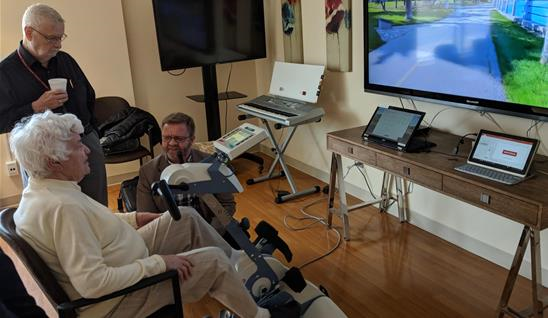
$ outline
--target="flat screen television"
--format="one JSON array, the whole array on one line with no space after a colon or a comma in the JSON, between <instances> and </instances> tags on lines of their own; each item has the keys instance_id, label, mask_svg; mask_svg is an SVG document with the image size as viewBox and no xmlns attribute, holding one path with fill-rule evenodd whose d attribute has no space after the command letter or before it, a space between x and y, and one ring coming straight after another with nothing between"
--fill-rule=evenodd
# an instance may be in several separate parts
<instances>
[{"instance_id":1,"label":"flat screen television","mask_svg":"<svg viewBox=\"0 0 550 320\"><path fill-rule=\"evenodd\" d=\"M548 78L547 49L545 34L548 24L548 1L489 1L485 0L441 1L408 0L402 1L369 1L364 2L364 22L365 68L364 91L422 100L483 111L493 112L547 121L548 99Z\"/></svg>"},{"instance_id":2,"label":"flat screen television","mask_svg":"<svg viewBox=\"0 0 550 320\"><path fill-rule=\"evenodd\" d=\"M259 0L153 0L154 16L161 67L163 71L194 67L262 58L266 57L263 1Z\"/></svg>"}]
</instances>

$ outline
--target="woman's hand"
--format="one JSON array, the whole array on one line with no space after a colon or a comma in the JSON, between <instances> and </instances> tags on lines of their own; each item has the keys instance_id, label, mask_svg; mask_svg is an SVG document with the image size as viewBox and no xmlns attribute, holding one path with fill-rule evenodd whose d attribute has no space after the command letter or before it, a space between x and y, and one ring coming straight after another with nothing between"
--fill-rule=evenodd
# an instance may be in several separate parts
<instances>
[{"instance_id":1,"label":"woman's hand","mask_svg":"<svg viewBox=\"0 0 550 320\"><path fill-rule=\"evenodd\" d=\"M187 257L178 255L161 255L166 265L166 269L168 270L172 269L177 271L179 275L181 281L187 280L191 275L191 269L193 265Z\"/></svg>"}]
</instances>

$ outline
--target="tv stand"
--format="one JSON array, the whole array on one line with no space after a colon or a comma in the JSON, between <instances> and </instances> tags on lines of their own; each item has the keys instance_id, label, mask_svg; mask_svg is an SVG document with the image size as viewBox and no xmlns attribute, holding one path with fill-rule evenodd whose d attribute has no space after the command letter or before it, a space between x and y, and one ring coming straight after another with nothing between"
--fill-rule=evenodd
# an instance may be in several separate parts
<instances>
[{"instance_id":1,"label":"tv stand","mask_svg":"<svg viewBox=\"0 0 550 320\"><path fill-rule=\"evenodd\" d=\"M196 95L186 96L190 99L196 102L205 103L207 126L208 140L213 141L222 136L221 131L219 107L219 101L233 99L248 97L245 95L235 91L224 92L218 93L217 83L216 66L215 64L211 64L202 66L203 89L204 95Z\"/></svg>"},{"instance_id":2,"label":"tv stand","mask_svg":"<svg viewBox=\"0 0 550 320\"><path fill-rule=\"evenodd\" d=\"M245 95L234 91L218 93L217 83L216 64L202 65L203 89L205 95L197 95L187 96L193 101L205 103L207 125L208 141L214 141L221 137L221 131L219 105L219 100L224 100L242 98L247 97ZM262 172L264 162L263 158L253 154L244 152L240 157L256 162L259 166L260 173Z\"/></svg>"},{"instance_id":3,"label":"tv stand","mask_svg":"<svg viewBox=\"0 0 550 320\"><path fill-rule=\"evenodd\" d=\"M224 100L228 100L241 98L245 98L248 97L244 94L234 91L230 91L226 92L222 92L218 93L218 99L219 101ZM205 102L205 96L203 95L192 95L186 97L196 102L203 103Z\"/></svg>"}]
</instances>

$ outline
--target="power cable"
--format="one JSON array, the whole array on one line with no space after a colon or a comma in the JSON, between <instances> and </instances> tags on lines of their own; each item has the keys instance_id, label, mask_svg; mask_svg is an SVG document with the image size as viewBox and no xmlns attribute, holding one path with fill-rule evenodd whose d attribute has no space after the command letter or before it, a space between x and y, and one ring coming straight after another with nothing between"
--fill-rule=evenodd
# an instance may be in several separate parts
<instances>
[{"instance_id":1,"label":"power cable","mask_svg":"<svg viewBox=\"0 0 550 320\"><path fill-rule=\"evenodd\" d=\"M166 71L169 72L167 73L173 76L180 76L184 74L186 72L187 68L183 69L181 72L177 73L174 73L170 71Z\"/></svg>"},{"instance_id":2,"label":"power cable","mask_svg":"<svg viewBox=\"0 0 550 320\"><path fill-rule=\"evenodd\" d=\"M225 89L225 110L224 129L224 134L227 133L227 129L228 111L228 98L229 100L228 94L228 90L230 82L232 71L233 64L231 62L230 67Z\"/></svg>"},{"instance_id":3,"label":"power cable","mask_svg":"<svg viewBox=\"0 0 550 320\"><path fill-rule=\"evenodd\" d=\"M310 228L314 225L319 223L328 227L328 223L325 218L322 218L306 212L305 210L313 205L318 203L322 201L326 201L328 197L322 197L311 202L302 207L299 211L306 217L296 217L291 215L287 215L283 218L283 222L286 228L292 231L300 231L305 230ZM335 245L326 252L319 256L309 260L297 267L299 270L331 254L340 246L342 237L339 231L330 225L329 230L333 232L337 235L337 240ZM312 220L314 221L305 226L299 227L293 227L289 225L287 219L292 219L298 221L302 221Z\"/></svg>"},{"instance_id":4,"label":"power cable","mask_svg":"<svg viewBox=\"0 0 550 320\"><path fill-rule=\"evenodd\" d=\"M490 113L483 111L481 111L480 114L481 116L486 118L488 119L496 125L499 130L503 133L505 133L505 131L502 127L494 118Z\"/></svg>"}]
</instances>

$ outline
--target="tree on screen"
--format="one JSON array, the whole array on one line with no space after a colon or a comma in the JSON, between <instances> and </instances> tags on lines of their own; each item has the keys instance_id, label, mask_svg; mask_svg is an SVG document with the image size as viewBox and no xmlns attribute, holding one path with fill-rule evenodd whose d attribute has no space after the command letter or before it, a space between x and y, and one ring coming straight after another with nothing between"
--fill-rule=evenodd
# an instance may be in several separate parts
<instances>
[{"instance_id":1,"label":"tree on screen","mask_svg":"<svg viewBox=\"0 0 550 320\"><path fill-rule=\"evenodd\" d=\"M406 20L412 20L413 16L412 11L412 0L406 0L404 1L405 3L406 14L405 16Z\"/></svg>"},{"instance_id":2,"label":"tree on screen","mask_svg":"<svg viewBox=\"0 0 550 320\"><path fill-rule=\"evenodd\" d=\"M546 32L545 35L544 43L541 55L541 59L540 60L541 64L547 64L548 62L548 32Z\"/></svg>"}]
</instances>

